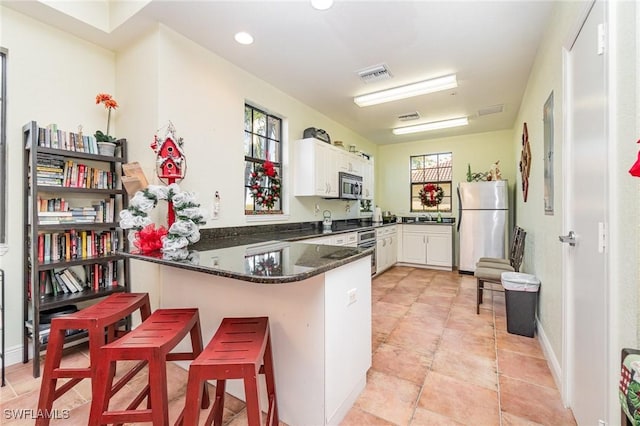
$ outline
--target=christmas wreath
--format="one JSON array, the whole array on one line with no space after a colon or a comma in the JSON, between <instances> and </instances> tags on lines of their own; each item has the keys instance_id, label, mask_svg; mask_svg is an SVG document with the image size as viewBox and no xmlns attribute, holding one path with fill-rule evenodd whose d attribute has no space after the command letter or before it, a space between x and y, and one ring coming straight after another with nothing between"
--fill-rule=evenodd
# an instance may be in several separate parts
<instances>
[{"instance_id":1,"label":"christmas wreath","mask_svg":"<svg viewBox=\"0 0 640 426\"><path fill-rule=\"evenodd\" d=\"M419 194L421 201L421 205L428 207L434 207L438 205L442 202L444 195L444 190L440 186L432 184L427 184L420 190Z\"/></svg>"},{"instance_id":2,"label":"christmas wreath","mask_svg":"<svg viewBox=\"0 0 640 426\"><path fill-rule=\"evenodd\" d=\"M205 224L204 215L193 193L181 191L178 185L174 183L168 186L150 185L145 189L136 193L129 203L129 207L120 212L120 228L125 229L134 229L138 232L129 233L130 242L141 252L148 253L160 249L165 254L169 256L181 254L189 244L197 242L200 238L199 225ZM171 201L176 219L168 230L162 226L156 228L147 214L157 205L159 200Z\"/></svg>"},{"instance_id":3,"label":"christmas wreath","mask_svg":"<svg viewBox=\"0 0 640 426\"><path fill-rule=\"evenodd\" d=\"M257 165L254 171L250 175L249 188L254 199L257 205L264 207L268 209L272 209L281 196L281 182L278 176L278 174L272 162L266 160L261 164Z\"/></svg>"}]
</instances>

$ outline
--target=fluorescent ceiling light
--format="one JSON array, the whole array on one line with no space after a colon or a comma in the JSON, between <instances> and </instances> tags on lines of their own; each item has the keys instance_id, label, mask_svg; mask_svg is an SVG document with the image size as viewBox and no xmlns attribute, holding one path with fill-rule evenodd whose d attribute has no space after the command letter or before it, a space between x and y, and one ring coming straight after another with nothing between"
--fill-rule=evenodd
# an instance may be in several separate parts
<instances>
[{"instance_id":1,"label":"fluorescent ceiling light","mask_svg":"<svg viewBox=\"0 0 640 426\"><path fill-rule=\"evenodd\" d=\"M453 74L437 78L381 91L355 97L354 102L361 107L373 105L421 95L449 89L457 87L457 82L456 75Z\"/></svg>"},{"instance_id":2,"label":"fluorescent ceiling light","mask_svg":"<svg viewBox=\"0 0 640 426\"><path fill-rule=\"evenodd\" d=\"M461 126L468 125L468 117L462 117L453 119L427 123L403 127L396 128L392 129L393 134L398 135L402 135L407 134L427 131Z\"/></svg>"},{"instance_id":3,"label":"fluorescent ceiling light","mask_svg":"<svg viewBox=\"0 0 640 426\"><path fill-rule=\"evenodd\" d=\"M333 0L311 0L311 3L312 7L318 10L326 10L332 7L333 4Z\"/></svg>"},{"instance_id":4,"label":"fluorescent ceiling light","mask_svg":"<svg viewBox=\"0 0 640 426\"><path fill-rule=\"evenodd\" d=\"M245 32L239 32L235 34L234 39L239 43L244 45L248 45L252 44L254 40L252 36L249 33Z\"/></svg>"}]
</instances>

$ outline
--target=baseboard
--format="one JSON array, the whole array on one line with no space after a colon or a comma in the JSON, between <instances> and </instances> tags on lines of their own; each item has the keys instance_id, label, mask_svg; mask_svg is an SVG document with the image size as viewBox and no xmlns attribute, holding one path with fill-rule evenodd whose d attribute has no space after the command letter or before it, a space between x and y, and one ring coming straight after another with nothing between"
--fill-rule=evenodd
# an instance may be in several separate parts
<instances>
[{"instance_id":1,"label":"baseboard","mask_svg":"<svg viewBox=\"0 0 640 426\"><path fill-rule=\"evenodd\" d=\"M552 375L557 388L561 394L564 404L564 397L562 394L562 369L561 364L558 360L554 352L539 320L536 317L537 332L538 338Z\"/></svg>"},{"instance_id":2,"label":"baseboard","mask_svg":"<svg viewBox=\"0 0 640 426\"><path fill-rule=\"evenodd\" d=\"M22 363L23 357L23 349L22 345L17 345L10 348L5 348L4 358L5 362L5 367L7 367L16 364ZM31 350L29 356L31 359Z\"/></svg>"}]
</instances>

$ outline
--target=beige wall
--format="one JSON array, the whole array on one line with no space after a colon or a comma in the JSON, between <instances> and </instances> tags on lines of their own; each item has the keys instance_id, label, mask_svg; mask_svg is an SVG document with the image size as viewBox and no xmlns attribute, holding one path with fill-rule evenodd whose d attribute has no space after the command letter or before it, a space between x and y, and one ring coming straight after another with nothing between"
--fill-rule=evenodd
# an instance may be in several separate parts
<instances>
[{"instance_id":1,"label":"beige wall","mask_svg":"<svg viewBox=\"0 0 640 426\"><path fill-rule=\"evenodd\" d=\"M498 160L503 179L510 181L511 205L513 200L516 165L512 143L513 135L512 129L454 137L442 138L406 143L382 145L378 147L378 157L376 161L376 199L382 210L389 210L400 216L407 215L412 217L416 213L410 213L410 156L446 152L452 152L453 159L452 170L454 191L456 183L466 181L467 165L470 164L472 172L486 172ZM452 213L443 215L458 217L458 205L457 198L454 194ZM458 264L458 255L459 251L457 233L454 238L455 244L455 257L454 264Z\"/></svg>"},{"instance_id":2,"label":"beige wall","mask_svg":"<svg viewBox=\"0 0 640 426\"><path fill-rule=\"evenodd\" d=\"M562 173L564 138L563 120L564 116L563 48L567 48L570 35L575 33L579 18L585 9L585 2L557 2L534 64L520 109L513 138L514 148L519 144L521 124L527 121L532 152L529 201L525 204L519 196L516 209L519 224L528 230L523 270L536 275L542 281L538 313L543 342L551 368L557 379L562 378L563 336L563 282L562 245L557 242L558 235L566 234L563 224L564 181ZM636 158L638 146L634 143L640 131L637 63L640 39L637 30L640 18L635 1L613 1L608 3L607 49L609 104L609 157L603 160L603 167L608 167L608 202L610 207L608 214L609 239L607 253L607 288L609 354L608 421L616 424L619 413L617 398L617 384L619 369L619 356L621 347L638 347L638 301L639 279L638 267L640 234L639 179L630 177L627 171ZM543 123L541 119L544 102L553 90L555 103L554 132L555 214L551 216L544 215L543 194Z\"/></svg>"},{"instance_id":3,"label":"beige wall","mask_svg":"<svg viewBox=\"0 0 640 426\"><path fill-rule=\"evenodd\" d=\"M104 107L95 104L95 96L100 92L115 94L115 53L83 41L4 7L0 7L1 16L0 33L2 46L8 49L7 126L7 186L8 190L7 235L9 250L7 254L0 257L0 267L5 270L6 325L3 329L6 339L7 363L21 361L23 289L22 223L23 149L21 128L33 119L43 126L56 122L62 129L75 130L81 124L85 132L93 132L98 129L105 130L107 117Z\"/></svg>"}]
</instances>

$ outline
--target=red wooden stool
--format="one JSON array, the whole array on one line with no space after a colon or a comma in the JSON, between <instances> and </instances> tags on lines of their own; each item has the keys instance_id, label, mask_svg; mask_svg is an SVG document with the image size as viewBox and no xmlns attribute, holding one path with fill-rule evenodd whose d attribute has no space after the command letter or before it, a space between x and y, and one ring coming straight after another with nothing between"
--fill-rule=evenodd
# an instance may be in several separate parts
<instances>
[{"instance_id":1,"label":"red wooden stool","mask_svg":"<svg viewBox=\"0 0 640 426\"><path fill-rule=\"evenodd\" d=\"M110 424L114 423L151 422L155 425L168 425L168 400L166 366L166 361L181 360L194 360L202 351L202 339L198 311L195 307L182 309L158 309L132 332L117 340L102 347L98 366L97 380L99 385L92 401L89 425ZM109 411L109 402L114 393L112 386L117 360L143 360L149 363L148 383L125 410ZM170 353L182 340L189 333L193 352ZM135 409L147 398L147 409L141 410ZM204 399L208 402L209 397L206 387L202 386Z\"/></svg>"},{"instance_id":2,"label":"red wooden stool","mask_svg":"<svg viewBox=\"0 0 640 426\"><path fill-rule=\"evenodd\" d=\"M114 341L119 333L117 329L120 321L140 309L142 321L151 315L151 311L148 294L144 293L116 293L91 306L73 313L52 319L38 404L38 413L44 413L51 412L54 401L68 391L85 378L92 379L92 395L96 393L96 366L100 357L100 347L107 342ZM88 333L90 361L89 367L83 368L60 368L66 329L86 329ZM37 416L36 425L48 425L50 419L48 415ZM57 379L66 378L71 379L56 389ZM143 365L133 367L141 369ZM121 387L124 383L116 385Z\"/></svg>"},{"instance_id":3,"label":"red wooden stool","mask_svg":"<svg viewBox=\"0 0 640 426\"><path fill-rule=\"evenodd\" d=\"M226 379L243 379L245 391L248 422L250 426L261 425L257 375L260 373L265 374L268 402L267 424L277 426L279 422L277 407L273 364L268 317L257 317L255 318L224 318L214 336L202 353L190 366L184 415L184 425L189 426L196 426L199 420L199 406L201 402L200 388L207 379L216 379L216 398L205 424L210 425L212 420L216 426L222 425L222 419Z\"/></svg>"}]
</instances>

